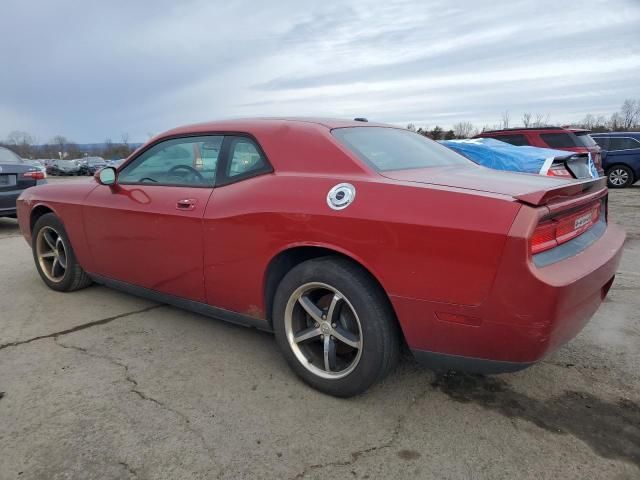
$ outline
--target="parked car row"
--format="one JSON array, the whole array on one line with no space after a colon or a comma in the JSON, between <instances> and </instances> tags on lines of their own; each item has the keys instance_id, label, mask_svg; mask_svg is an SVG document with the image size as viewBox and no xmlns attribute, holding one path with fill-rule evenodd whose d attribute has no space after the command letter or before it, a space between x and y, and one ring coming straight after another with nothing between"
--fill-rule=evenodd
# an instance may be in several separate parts
<instances>
[{"instance_id":1,"label":"parked car row","mask_svg":"<svg viewBox=\"0 0 640 480\"><path fill-rule=\"evenodd\" d=\"M517 146L492 138L476 138L472 139L452 140L441 141L442 144L480 165L497 170L513 171L574 179L581 179L598 178L600 175L594 162L588 153L580 153L569 151L529 146Z\"/></svg>"},{"instance_id":2,"label":"parked car row","mask_svg":"<svg viewBox=\"0 0 640 480\"><path fill-rule=\"evenodd\" d=\"M48 174L54 176L65 175L69 176L80 175L93 175L102 168L109 166L114 166L113 161L107 161L101 157L86 157L82 159L60 160L53 159L44 161L46 166L46 170Z\"/></svg>"},{"instance_id":3,"label":"parked car row","mask_svg":"<svg viewBox=\"0 0 640 480\"><path fill-rule=\"evenodd\" d=\"M625 188L631 186L640 179L640 132L613 132L609 133L604 133L590 134L594 141L602 148L603 154L603 165L607 173L608 185L612 188Z\"/></svg>"},{"instance_id":4,"label":"parked car row","mask_svg":"<svg viewBox=\"0 0 640 480\"><path fill-rule=\"evenodd\" d=\"M538 127L536 128L517 128L486 131L479 134L475 138L493 138L517 146L531 146L591 154L594 163L599 172L607 177L607 183L610 188L625 188L631 186L640 179L640 132L624 132L592 133L588 130L572 128L552 127Z\"/></svg>"}]
</instances>

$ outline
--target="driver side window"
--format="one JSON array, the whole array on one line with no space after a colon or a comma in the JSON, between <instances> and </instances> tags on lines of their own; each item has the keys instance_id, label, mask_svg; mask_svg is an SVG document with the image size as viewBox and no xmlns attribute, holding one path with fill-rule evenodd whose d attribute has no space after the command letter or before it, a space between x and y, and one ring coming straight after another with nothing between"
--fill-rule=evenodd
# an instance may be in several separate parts
<instances>
[{"instance_id":1,"label":"driver side window","mask_svg":"<svg viewBox=\"0 0 640 480\"><path fill-rule=\"evenodd\" d=\"M167 140L155 145L137 158L120 172L118 180L120 184L136 184L214 187L218 159L223 141L223 136L201 136Z\"/></svg>"}]
</instances>

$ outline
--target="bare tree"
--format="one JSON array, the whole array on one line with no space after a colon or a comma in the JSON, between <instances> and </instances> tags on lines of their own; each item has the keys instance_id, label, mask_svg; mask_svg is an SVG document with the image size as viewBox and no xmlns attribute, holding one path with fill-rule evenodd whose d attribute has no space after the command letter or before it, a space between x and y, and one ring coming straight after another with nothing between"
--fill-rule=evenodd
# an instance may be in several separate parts
<instances>
[{"instance_id":1,"label":"bare tree","mask_svg":"<svg viewBox=\"0 0 640 480\"><path fill-rule=\"evenodd\" d=\"M66 147L67 149L68 140L63 135L58 135L54 137L49 141L50 145L54 146L58 149L56 153L59 157L61 159L67 156Z\"/></svg>"},{"instance_id":2,"label":"bare tree","mask_svg":"<svg viewBox=\"0 0 640 480\"><path fill-rule=\"evenodd\" d=\"M509 128L510 120L510 116L508 110L506 110L502 113L501 120L501 128L505 129Z\"/></svg>"},{"instance_id":3,"label":"bare tree","mask_svg":"<svg viewBox=\"0 0 640 480\"><path fill-rule=\"evenodd\" d=\"M29 133L22 131L12 131L8 136L6 142L18 155L24 158L30 157L32 153L32 148L35 142L33 137Z\"/></svg>"},{"instance_id":4,"label":"bare tree","mask_svg":"<svg viewBox=\"0 0 640 480\"><path fill-rule=\"evenodd\" d=\"M625 99L620 111L621 123L621 127L626 130L630 129L636 124L639 106L635 100Z\"/></svg>"},{"instance_id":5,"label":"bare tree","mask_svg":"<svg viewBox=\"0 0 640 480\"><path fill-rule=\"evenodd\" d=\"M531 124L531 122L532 114L529 112L525 112L522 117L522 121L525 128L529 128Z\"/></svg>"},{"instance_id":6,"label":"bare tree","mask_svg":"<svg viewBox=\"0 0 640 480\"><path fill-rule=\"evenodd\" d=\"M129 134L127 133L123 133L121 136L121 140L123 145L128 148L129 138Z\"/></svg>"},{"instance_id":7,"label":"bare tree","mask_svg":"<svg viewBox=\"0 0 640 480\"><path fill-rule=\"evenodd\" d=\"M416 128L414 124L413 123L409 123L406 128L410 131L415 132L416 132Z\"/></svg>"},{"instance_id":8,"label":"bare tree","mask_svg":"<svg viewBox=\"0 0 640 480\"><path fill-rule=\"evenodd\" d=\"M623 120L621 115L617 112L616 112L611 115L609 120L608 121L606 126L612 131L616 131L621 129L623 124Z\"/></svg>"},{"instance_id":9,"label":"bare tree","mask_svg":"<svg viewBox=\"0 0 640 480\"><path fill-rule=\"evenodd\" d=\"M547 114L535 113L535 118L531 126L534 127L542 127L548 125L549 118L549 114Z\"/></svg>"},{"instance_id":10,"label":"bare tree","mask_svg":"<svg viewBox=\"0 0 640 480\"><path fill-rule=\"evenodd\" d=\"M474 128L473 124L469 122L458 122L452 126L452 129L456 138L469 138L473 132Z\"/></svg>"},{"instance_id":11,"label":"bare tree","mask_svg":"<svg viewBox=\"0 0 640 480\"><path fill-rule=\"evenodd\" d=\"M591 114L587 114L578 124L580 127L585 128L591 130L596 126L596 120L595 116Z\"/></svg>"},{"instance_id":12,"label":"bare tree","mask_svg":"<svg viewBox=\"0 0 640 480\"><path fill-rule=\"evenodd\" d=\"M82 156L82 152L81 152L79 147L76 143L72 142L69 142L66 146L66 156L71 159L75 159L83 157Z\"/></svg>"},{"instance_id":13,"label":"bare tree","mask_svg":"<svg viewBox=\"0 0 640 480\"><path fill-rule=\"evenodd\" d=\"M102 152L102 156L106 158L111 158L113 154L113 143L111 138L107 137L104 141L104 147Z\"/></svg>"}]
</instances>

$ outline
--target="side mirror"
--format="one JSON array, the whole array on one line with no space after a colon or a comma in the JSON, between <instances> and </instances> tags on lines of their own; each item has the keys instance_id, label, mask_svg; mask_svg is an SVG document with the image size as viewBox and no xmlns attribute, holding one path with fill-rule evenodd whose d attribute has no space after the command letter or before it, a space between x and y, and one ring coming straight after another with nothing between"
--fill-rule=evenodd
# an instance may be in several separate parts
<instances>
[{"instance_id":1,"label":"side mirror","mask_svg":"<svg viewBox=\"0 0 640 480\"><path fill-rule=\"evenodd\" d=\"M115 168L111 167L105 167L98 171L95 176L96 179L99 184L107 186L112 186L116 184L116 177L117 177Z\"/></svg>"}]
</instances>

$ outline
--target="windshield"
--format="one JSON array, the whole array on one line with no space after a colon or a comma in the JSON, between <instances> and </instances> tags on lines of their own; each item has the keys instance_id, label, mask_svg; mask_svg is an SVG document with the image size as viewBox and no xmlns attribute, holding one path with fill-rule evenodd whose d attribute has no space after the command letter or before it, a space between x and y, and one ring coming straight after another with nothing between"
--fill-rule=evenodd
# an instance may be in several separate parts
<instances>
[{"instance_id":1,"label":"windshield","mask_svg":"<svg viewBox=\"0 0 640 480\"><path fill-rule=\"evenodd\" d=\"M0 147L0 162L7 163L23 163L22 159L16 154L10 150L2 147Z\"/></svg>"},{"instance_id":2,"label":"windshield","mask_svg":"<svg viewBox=\"0 0 640 480\"><path fill-rule=\"evenodd\" d=\"M467 165L471 162L464 157L441 145L419 134L404 129L381 127L349 127L331 130L334 137L360 158L378 171L386 171L452 165Z\"/></svg>"}]
</instances>

